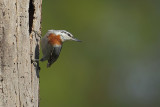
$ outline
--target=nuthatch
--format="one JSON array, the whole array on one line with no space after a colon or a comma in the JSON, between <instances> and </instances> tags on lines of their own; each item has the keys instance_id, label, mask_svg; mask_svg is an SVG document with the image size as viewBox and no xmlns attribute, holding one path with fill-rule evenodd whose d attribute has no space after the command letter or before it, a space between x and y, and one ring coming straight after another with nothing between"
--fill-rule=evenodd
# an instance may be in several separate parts
<instances>
[{"instance_id":1,"label":"nuthatch","mask_svg":"<svg viewBox=\"0 0 160 107\"><path fill-rule=\"evenodd\" d=\"M39 61L43 61L48 60L47 68L48 67L50 67L58 58L60 54L61 48L62 50L62 45L64 41L71 40L79 42L81 42L81 41L73 37L73 35L65 30L48 30L48 31L45 35L41 40L41 44L43 56L41 60Z\"/></svg>"}]
</instances>

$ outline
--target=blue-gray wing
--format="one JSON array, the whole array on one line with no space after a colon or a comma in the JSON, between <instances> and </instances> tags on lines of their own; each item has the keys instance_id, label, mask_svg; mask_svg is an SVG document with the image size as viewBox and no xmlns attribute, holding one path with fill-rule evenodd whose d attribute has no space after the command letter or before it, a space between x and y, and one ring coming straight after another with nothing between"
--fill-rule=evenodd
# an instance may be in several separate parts
<instances>
[{"instance_id":1,"label":"blue-gray wing","mask_svg":"<svg viewBox=\"0 0 160 107\"><path fill-rule=\"evenodd\" d=\"M49 56L47 67L50 67L58 58L60 54L62 46L57 46L59 47L53 47L53 49L52 49L50 57Z\"/></svg>"}]
</instances>

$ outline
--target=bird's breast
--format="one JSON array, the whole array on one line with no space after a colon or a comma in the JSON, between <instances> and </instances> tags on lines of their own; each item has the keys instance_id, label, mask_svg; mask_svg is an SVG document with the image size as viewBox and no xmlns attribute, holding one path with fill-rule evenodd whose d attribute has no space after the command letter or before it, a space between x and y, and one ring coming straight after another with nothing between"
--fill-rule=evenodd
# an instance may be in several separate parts
<instances>
[{"instance_id":1,"label":"bird's breast","mask_svg":"<svg viewBox=\"0 0 160 107\"><path fill-rule=\"evenodd\" d=\"M62 41L60 37L60 35L56 35L52 33L50 35L49 33L48 39L48 43L52 45L62 45Z\"/></svg>"}]
</instances>

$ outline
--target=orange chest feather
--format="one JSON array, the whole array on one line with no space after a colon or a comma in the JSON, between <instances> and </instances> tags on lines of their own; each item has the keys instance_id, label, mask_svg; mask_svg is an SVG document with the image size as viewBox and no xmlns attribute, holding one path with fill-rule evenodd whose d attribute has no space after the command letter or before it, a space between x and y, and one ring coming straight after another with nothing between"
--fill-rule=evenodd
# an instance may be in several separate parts
<instances>
[{"instance_id":1,"label":"orange chest feather","mask_svg":"<svg viewBox=\"0 0 160 107\"><path fill-rule=\"evenodd\" d=\"M48 43L52 45L62 45L62 42L60 36L61 35L57 35L57 36L54 34L50 34L48 37Z\"/></svg>"}]
</instances>

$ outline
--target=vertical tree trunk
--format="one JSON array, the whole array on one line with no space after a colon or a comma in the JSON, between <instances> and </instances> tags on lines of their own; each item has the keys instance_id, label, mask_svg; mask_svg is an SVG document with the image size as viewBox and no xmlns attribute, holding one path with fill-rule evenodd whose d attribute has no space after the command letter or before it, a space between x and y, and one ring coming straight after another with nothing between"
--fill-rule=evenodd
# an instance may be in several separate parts
<instances>
[{"instance_id":1,"label":"vertical tree trunk","mask_svg":"<svg viewBox=\"0 0 160 107\"><path fill-rule=\"evenodd\" d=\"M40 37L32 31L40 32L41 27L41 8L42 0L0 0L0 107L38 107L39 105L39 98L38 100L39 94L39 67L38 65L36 66L31 63L31 57L34 58L38 58L39 56L39 43Z\"/></svg>"}]
</instances>

